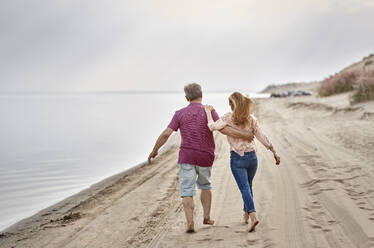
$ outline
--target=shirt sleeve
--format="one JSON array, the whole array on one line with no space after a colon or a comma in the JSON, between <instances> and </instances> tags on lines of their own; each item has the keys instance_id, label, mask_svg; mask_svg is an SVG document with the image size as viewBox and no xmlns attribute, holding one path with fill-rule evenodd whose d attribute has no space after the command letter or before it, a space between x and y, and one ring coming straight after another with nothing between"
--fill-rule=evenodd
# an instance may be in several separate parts
<instances>
[{"instance_id":1,"label":"shirt sleeve","mask_svg":"<svg viewBox=\"0 0 374 248\"><path fill-rule=\"evenodd\" d=\"M215 110L214 108L211 113L212 113L212 117L214 121L217 121L219 119L219 115L218 114Z\"/></svg>"},{"instance_id":2,"label":"shirt sleeve","mask_svg":"<svg viewBox=\"0 0 374 248\"><path fill-rule=\"evenodd\" d=\"M256 118L253 116L254 128L254 136L269 150L273 147L272 143L268 140L267 136L263 133Z\"/></svg>"},{"instance_id":3,"label":"shirt sleeve","mask_svg":"<svg viewBox=\"0 0 374 248\"><path fill-rule=\"evenodd\" d=\"M208 126L211 131L218 130L220 130L225 127L228 123L228 114L225 115L221 118L219 118L217 113L216 113L218 118L216 118L216 120L212 120L208 122ZM213 110L212 112L212 117L213 115ZM212 118L214 119L214 117Z\"/></svg>"},{"instance_id":4,"label":"shirt sleeve","mask_svg":"<svg viewBox=\"0 0 374 248\"><path fill-rule=\"evenodd\" d=\"M175 131L177 131L179 129L180 125L178 112L175 112L175 113L171 121L168 126L168 128L170 128Z\"/></svg>"}]
</instances>

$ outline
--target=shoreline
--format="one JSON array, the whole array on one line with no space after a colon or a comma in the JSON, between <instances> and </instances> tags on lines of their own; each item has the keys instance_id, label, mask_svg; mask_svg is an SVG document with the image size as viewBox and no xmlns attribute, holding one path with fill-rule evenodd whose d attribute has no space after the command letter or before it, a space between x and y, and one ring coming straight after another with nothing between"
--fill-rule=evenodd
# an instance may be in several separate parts
<instances>
[{"instance_id":1,"label":"shoreline","mask_svg":"<svg viewBox=\"0 0 374 248\"><path fill-rule=\"evenodd\" d=\"M72 195L67 197L60 201L38 211L34 214L28 217L21 219L0 231L0 239L7 236L30 229L32 229L37 225L43 225L52 219L72 218L70 216L73 212L73 210L86 201L103 191L107 188L112 186L125 177L129 176L147 165L149 161L144 161L123 171L103 179ZM177 145L179 139L178 134L173 134L169 141L161 149L159 153L159 160L165 154L166 154ZM48 216L48 218L44 217Z\"/></svg>"},{"instance_id":2,"label":"shoreline","mask_svg":"<svg viewBox=\"0 0 374 248\"><path fill-rule=\"evenodd\" d=\"M67 214L81 203L87 200L97 194L116 183L120 179L133 173L137 170L147 165L147 162L142 162L135 166L128 169L124 171L108 177L82 190L77 193L67 197L64 199L58 202L39 211L33 215L25 218L13 224L1 231L0 230L0 235L4 234L6 235L11 233L23 231L29 228L31 224L35 224L35 221L42 225L43 223L44 216L48 216L54 219L63 218ZM64 216L61 216L62 213Z\"/></svg>"}]
</instances>

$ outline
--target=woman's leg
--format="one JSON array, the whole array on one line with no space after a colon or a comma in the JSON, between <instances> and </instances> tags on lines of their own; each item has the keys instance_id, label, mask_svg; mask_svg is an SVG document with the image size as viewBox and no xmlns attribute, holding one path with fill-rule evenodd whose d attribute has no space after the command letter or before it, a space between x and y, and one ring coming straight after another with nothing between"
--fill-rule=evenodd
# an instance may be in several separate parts
<instances>
[{"instance_id":1,"label":"woman's leg","mask_svg":"<svg viewBox=\"0 0 374 248\"><path fill-rule=\"evenodd\" d=\"M251 195L252 199L253 199L254 196L252 186L253 184L253 180L255 176L257 169L258 166L258 162L257 157L255 153L251 153L248 157L248 166L247 170L248 182ZM255 210L254 203L253 205L253 209Z\"/></svg>"},{"instance_id":2,"label":"woman's leg","mask_svg":"<svg viewBox=\"0 0 374 248\"><path fill-rule=\"evenodd\" d=\"M255 153L252 153L248 155L248 157L249 161L247 170L248 180L250 190L252 198L253 200L253 191L252 186L253 180L257 170L258 164L257 157ZM254 231L256 226L259 222L255 211L254 204L253 207L254 211L253 211L249 213L249 217L251 218L251 225L249 231L250 232Z\"/></svg>"},{"instance_id":3,"label":"woman's leg","mask_svg":"<svg viewBox=\"0 0 374 248\"><path fill-rule=\"evenodd\" d=\"M244 210L249 213L250 212L254 211L254 205L252 196L250 191L250 187L248 179L247 168L248 160L244 158L246 157L241 157L235 153L234 157L232 154L230 161L231 169L234 177L241 193L244 204Z\"/></svg>"}]
</instances>

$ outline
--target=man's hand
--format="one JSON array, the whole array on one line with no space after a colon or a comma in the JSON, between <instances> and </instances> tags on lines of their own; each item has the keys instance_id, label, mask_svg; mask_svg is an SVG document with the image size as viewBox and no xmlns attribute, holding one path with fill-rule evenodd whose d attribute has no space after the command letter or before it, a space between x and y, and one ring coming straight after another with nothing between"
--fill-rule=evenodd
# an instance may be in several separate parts
<instances>
[{"instance_id":1,"label":"man's hand","mask_svg":"<svg viewBox=\"0 0 374 248\"><path fill-rule=\"evenodd\" d=\"M158 154L158 151L152 151L149 156L148 159L148 164L151 164L151 159L155 158Z\"/></svg>"},{"instance_id":2,"label":"man's hand","mask_svg":"<svg viewBox=\"0 0 374 248\"><path fill-rule=\"evenodd\" d=\"M246 133L246 137L247 135L246 140L248 140L250 142L252 142L254 138L254 135L251 131L250 133Z\"/></svg>"},{"instance_id":3,"label":"man's hand","mask_svg":"<svg viewBox=\"0 0 374 248\"><path fill-rule=\"evenodd\" d=\"M148 158L148 163L151 164L151 159L156 157L161 146L165 144L171 134L172 134L173 130L170 128L166 128L161 134L157 140L155 144L153 149Z\"/></svg>"}]
</instances>

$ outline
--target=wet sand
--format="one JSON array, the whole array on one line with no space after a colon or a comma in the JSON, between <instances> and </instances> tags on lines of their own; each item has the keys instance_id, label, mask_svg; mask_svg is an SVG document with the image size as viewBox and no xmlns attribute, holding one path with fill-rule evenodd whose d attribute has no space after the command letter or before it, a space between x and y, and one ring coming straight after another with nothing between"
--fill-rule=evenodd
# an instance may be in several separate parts
<instances>
[{"instance_id":1,"label":"wet sand","mask_svg":"<svg viewBox=\"0 0 374 248\"><path fill-rule=\"evenodd\" d=\"M214 226L203 225L202 210L198 195L195 199L195 216L196 234L185 234L184 214L179 196L177 157L179 140L176 134L168 145L170 149L156 159L152 165L142 165L131 171L116 175L35 215L7 229L0 237L0 247L169 247L339 247L374 247L374 102L350 106L347 93L327 98L301 97L257 100L256 114L263 129L276 148L281 158L281 165L277 167L271 154L258 143L259 168L254 181L254 197L260 223L254 233L248 233L242 218L242 203L241 196L229 168L229 148L224 135L215 132L216 148L216 158L212 172L213 196L212 217L216 222Z\"/></svg>"}]
</instances>

